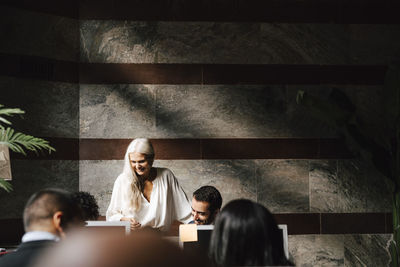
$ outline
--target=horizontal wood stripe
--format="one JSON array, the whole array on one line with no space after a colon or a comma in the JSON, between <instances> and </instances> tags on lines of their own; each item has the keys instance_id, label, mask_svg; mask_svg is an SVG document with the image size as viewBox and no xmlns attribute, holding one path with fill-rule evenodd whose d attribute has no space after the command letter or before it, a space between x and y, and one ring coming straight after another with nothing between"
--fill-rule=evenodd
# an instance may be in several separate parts
<instances>
[{"instance_id":1,"label":"horizontal wood stripe","mask_svg":"<svg viewBox=\"0 0 400 267\"><path fill-rule=\"evenodd\" d=\"M383 84L385 73L388 66L380 65L294 65L286 64L278 65L224 64L156 64L102 63L79 63L32 56L0 54L0 75L51 81L91 84L211 84L329 84L359 84L372 85Z\"/></svg>"},{"instance_id":2,"label":"horizontal wood stripe","mask_svg":"<svg viewBox=\"0 0 400 267\"><path fill-rule=\"evenodd\" d=\"M55 1L45 0L40 1L26 0L6 0L1 3L8 6L73 18L88 19L130 20L139 21L206 21L261 22L308 23L400 23L398 12L400 6L398 1L392 0L311 0L304 1L292 0L234 0L222 0L218 1L208 0L189 1L173 0L168 1L162 0L149 0L145 1L137 0L117 0L113 1L101 0L70 1L64 0Z\"/></svg>"},{"instance_id":3,"label":"horizontal wood stripe","mask_svg":"<svg viewBox=\"0 0 400 267\"><path fill-rule=\"evenodd\" d=\"M2 5L31 11L36 12L54 15L72 18L78 19L79 15L79 9L78 0L59 0L55 1L47 0L2 0L0 5Z\"/></svg>"},{"instance_id":4,"label":"horizontal wood stripe","mask_svg":"<svg viewBox=\"0 0 400 267\"><path fill-rule=\"evenodd\" d=\"M168 160L179 159L321 159L352 158L350 154L341 140L335 139L288 139L282 138L280 139L152 139L157 159ZM131 139L80 139L80 160L122 160L126 149Z\"/></svg>"},{"instance_id":5,"label":"horizontal wood stripe","mask_svg":"<svg viewBox=\"0 0 400 267\"><path fill-rule=\"evenodd\" d=\"M367 233L388 233L392 232L392 228L388 228L386 221L387 214L383 213L353 213L331 214L327 213L325 214L321 214L321 234L347 234L358 233L362 234Z\"/></svg>"},{"instance_id":6,"label":"horizontal wood stripe","mask_svg":"<svg viewBox=\"0 0 400 267\"><path fill-rule=\"evenodd\" d=\"M87 0L80 2L79 10L81 19L101 19L124 20L153 21L210 21L259 22L312 23L396 23L400 21L395 10L400 5L394 0L388 0L380 2L376 0L366 0L362 1L352 0L309 0L305 1L289 0L237 0L233 1L229 0L219 1L208 0L188 1L173 0L169 1L158 0L144 1L137 0L131 1L116 1L112 4L105 0L99 1Z\"/></svg>"},{"instance_id":7,"label":"horizontal wood stripe","mask_svg":"<svg viewBox=\"0 0 400 267\"><path fill-rule=\"evenodd\" d=\"M269 65L231 64L129 64L107 63L80 63L80 82L86 84L116 84L120 83L141 84L249 84L358 84L372 85L383 84L386 66L332 65Z\"/></svg>"},{"instance_id":8,"label":"horizontal wood stripe","mask_svg":"<svg viewBox=\"0 0 400 267\"><path fill-rule=\"evenodd\" d=\"M11 159L19 159L42 160L79 160L79 139L69 138L62 138L42 137L46 140L49 141L50 145L56 149L56 152L47 153L47 151L42 151L37 154L33 152L27 152L27 156L24 156L23 154L12 152L10 154Z\"/></svg>"},{"instance_id":9,"label":"horizontal wood stripe","mask_svg":"<svg viewBox=\"0 0 400 267\"><path fill-rule=\"evenodd\" d=\"M118 83L141 84L202 84L202 70L203 66L198 64L129 64L107 63L80 63L80 82L86 84L114 84Z\"/></svg>"},{"instance_id":10,"label":"horizontal wood stripe","mask_svg":"<svg viewBox=\"0 0 400 267\"><path fill-rule=\"evenodd\" d=\"M183 160L206 159L340 159L352 157L342 140L336 139L288 139L282 138L278 139L273 138L269 139L151 139L156 153L156 159L165 160ZM45 137L56 150L50 154L43 152L36 154L32 152L28 152L26 157L22 154L11 152L11 159L64 160L122 160L126 149L132 139L93 139L53 138Z\"/></svg>"},{"instance_id":11,"label":"horizontal wood stripe","mask_svg":"<svg viewBox=\"0 0 400 267\"><path fill-rule=\"evenodd\" d=\"M0 75L41 80L48 81L52 81L76 83L79 81L78 63L75 62L58 60L41 57L33 56L2 54L0 52Z\"/></svg>"},{"instance_id":12,"label":"horizontal wood stripe","mask_svg":"<svg viewBox=\"0 0 400 267\"><path fill-rule=\"evenodd\" d=\"M392 228L385 227L385 217L391 217L391 213L287 213L283 214L274 214L277 224L286 224L288 227L288 235L294 235L323 234L378 234L393 233ZM16 245L20 243L21 238L24 233L22 218L16 218L14 219L0 219L0 246L12 245ZM178 227L174 227L175 231L170 231L169 235L178 235ZM98 219L104 221L104 217Z\"/></svg>"}]
</instances>

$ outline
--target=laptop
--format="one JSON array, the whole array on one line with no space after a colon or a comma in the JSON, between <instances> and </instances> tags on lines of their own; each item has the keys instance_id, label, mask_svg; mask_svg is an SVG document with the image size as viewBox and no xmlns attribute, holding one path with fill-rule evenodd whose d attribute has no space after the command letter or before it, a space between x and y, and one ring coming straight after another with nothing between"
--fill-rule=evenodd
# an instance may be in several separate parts
<instances>
[{"instance_id":1,"label":"laptop","mask_svg":"<svg viewBox=\"0 0 400 267\"><path fill-rule=\"evenodd\" d=\"M187 226L196 227L197 229L197 240L195 241L188 241L182 242L182 235L184 234L181 227L185 227L185 225L181 226L180 225L179 232L179 244L182 249L186 252L190 253L191 254L200 254L204 256L207 256L210 241L212 232L214 228L214 225L197 225L194 224L190 225L186 225Z\"/></svg>"},{"instance_id":2,"label":"laptop","mask_svg":"<svg viewBox=\"0 0 400 267\"><path fill-rule=\"evenodd\" d=\"M287 225L285 224L279 224L278 227L282 232L283 241L284 251L286 258L289 259L288 242L288 236Z\"/></svg>"},{"instance_id":3,"label":"laptop","mask_svg":"<svg viewBox=\"0 0 400 267\"><path fill-rule=\"evenodd\" d=\"M116 231L126 235L130 234L130 225L129 221L86 221L86 227L88 227L91 229L101 230L104 229Z\"/></svg>"},{"instance_id":4,"label":"laptop","mask_svg":"<svg viewBox=\"0 0 400 267\"><path fill-rule=\"evenodd\" d=\"M208 254L208 250L212 232L214 228L214 225L197 225L197 241L182 242L182 235L181 226L179 229L179 244L182 249L191 253L196 253L194 254L200 253L206 256ZM278 227L281 231L283 240L284 252L287 259L289 259L288 242L288 233L286 224L279 224Z\"/></svg>"}]
</instances>

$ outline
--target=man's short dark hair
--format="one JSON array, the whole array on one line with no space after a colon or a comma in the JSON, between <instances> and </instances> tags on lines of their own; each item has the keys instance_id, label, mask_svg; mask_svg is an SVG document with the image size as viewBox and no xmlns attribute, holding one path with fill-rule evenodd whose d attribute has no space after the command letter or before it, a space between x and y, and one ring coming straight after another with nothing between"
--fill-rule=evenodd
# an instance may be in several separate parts
<instances>
[{"instance_id":1,"label":"man's short dark hair","mask_svg":"<svg viewBox=\"0 0 400 267\"><path fill-rule=\"evenodd\" d=\"M28 231L30 226L41 223L41 221L51 219L56 212L59 211L64 212L61 221L61 226L65 227L76 219L82 219L82 211L72 197L72 194L67 191L59 189L51 188L47 188L39 191L35 193L30 197L25 206L23 214L23 219L25 231Z\"/></svg>"},{"instance_id":2,"label":"man's short dark hair","mask_svg":"<svg viewBox=\"0 0 400 267\"><path fill-rule=\"evenodd\" d=\"M212 214L215 210L216 210L221 208L222 202L222 198L220 192L213 186L202 186L193 193L193 197L198 201L204 202L208 202L209 204L209 209Z\"/></svg>"},{"instance_id":3,"label":"man's short dark hair","mask_svg":"<svg viewBox=\"0 0 400 267\"><path fill-rule=\"evenodd\" d=\"M99 216L99 208L96 200L93 195L92 196L89 192L81 191L77 191L79 192L74 192L72 195L74 199L82 209L85 221L90 220L97 220Z\"/></svg>"}]
</instances>

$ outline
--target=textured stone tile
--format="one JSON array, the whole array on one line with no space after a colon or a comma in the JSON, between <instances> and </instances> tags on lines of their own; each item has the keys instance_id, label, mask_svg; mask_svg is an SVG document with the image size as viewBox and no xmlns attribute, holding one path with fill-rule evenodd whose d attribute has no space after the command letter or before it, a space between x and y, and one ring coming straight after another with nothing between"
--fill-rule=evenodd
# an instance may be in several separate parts
<instances>
[{"instance_id":1,"label":"textured stone tile","mask_svg":"<svg viewBox=\"0 0 400 267\"><path fill-rule=\"evenodd\" d=\"M100 214L105 216L106 211L110 202L112 192L115 180L122 171L123 167L123 160L94 161L90 161L82 160L79 163L79 190L89 192L95 197L100 209Z\"/></svg>"},{"instance_id":2,"label":"textured stone tile","mask_svg":"<svg viewBox=\"0 0 400 267\"><path fill-rule=\"evenodd\" d=\"M263 58L263 62L278 64L347 64L350 60L348 49L348 44L349 30L347 25L343 24L281 24L261 23L261 33L259 51Z\"/></svg>"},{"instance_id":3,"label":"textured stone tile","mask_svg":"<svg viewBox=\"0 0 400 267\"><path fill-rule=\"evenodd\" d=\"M361 132L371 132L376 137L380 136L387 137L388 131L393 131L392 126L394 123L394 119L390 120L386 114L384 108L386 104L384 100L385 95L383 86L357 85L289 85L287 88L287 122L291 136L328 137L333 137L338 136L340 129L334 124L322 119L319 113L317 114L312 110L296 103L296 95L298 90L302 90L322 100L328 99L334 88L345 93L351 103L355 108L355 114L362 123L359 123L358 126L362 125ZM385 126L386 123L389 127Z\"/></svg>"},{"instance_id":4,"label":"textured stone tile","mask_svg":"<svg viewBox=\"0 0 400 267\"><path fill-rule=\"evenodd\" d=\"M286 101L285 91L280 88L276 88L257 86L157 86L157 131L160 136L177 137L261 137L284 136L287 131L285 123Z\"/></svg>"},{"instance_id":5,"label":"textured stone tile","mask_svg":"<svg viewBox=\"0 0 400 267\"><path fill-rule=\"evenodd\" d=\"M309 164L307 160L256 160L257 190L257 201L265 206L273 212L277 213L282 212L309 212L309 171L308 173Z\"/></svg>"},{"instance_id":6,"label":"textured stone tile","mask_svg":"<svg viewBox=\"0 0 400 267\"><path fill-rule=\"evenodd\" d=\"M312 212L342 212L352 210L352 205L357 205L358 201L351 201L348 196L344 196L340 186L340 182L337 175L338 165L337 160L322 160L320 161L310 161L310 208Z\"/></svg>"},{"instance_id":7,"label":"textured stone tile","mask_svg":"<svg viewBox=\"0 0 400 267\"><path fill-rule=\"evenodd\" d=\"M12 160L11 163L13 179L11 182L14 188L13 192L7 194L4 190L0 190L0 203L4 203L0 207L0 218L21 218L22 216L23 209L29 197L35 192L42 189L51 187L64 189L70 191L74 191L78 190L79 178L78 161L41 160Z\"/></svg>"},{"instance_id":8,"label":"textured stone tile","mask_svg":"<svg viewBox=\"0 0 400 267\"><path fill-rule=\"evenodd\" d=\"M391 209L390 189L385 182L385 177L382 176L366 164L356 160L327 160L323 161L311 161L310 166L310 190L311 212L389 212Z\"/></svg>"},{"instance_id":9,"label":"textured stone tile","mask_svg":"<svg viewBox=\"0 0 400 267\"><path fill-rule=\"evenodd\" d=\"M255 201L256 197L254 161L250 160L160 160L155 162L155 166L161 166L169 168L173 171L190 200L193 192L202 186L207 185L215 186L221 193L223 200L223 205L234 199L241 198L251 199Z\"/></svg>"},{"instance_id":10,"label":"textured stone tile","mask_svg":"<svg viewBox=\"0 0 400 267\"><path fill-rule=\"evenodd\" d=\"M180 184L185 192L189 200L191 200L192 195L195 190L204 185L211 182L205 179L203 162L200 160L155 160L154 166L158 167L162 167L170 169L178 180Z\"/></svg>"},{"instance_id":11,"label":"textured stone tile","mask_svg":"<svg viewBox=\"0 0 400 267\"><path fill-rule=\"evenodd\" d=\"M153 86L135 85L80 85L80 137L87 138L114 138L157 137L154 133L155 119L155 96Z\"/></svg>"},{"instance_id":12,"label":"textured stone tile","mask_svg":"<svg viewBox=\"0 0 400 267\"><path fill-rule=\"evenodd\" d=\"M300 267L323 266L344 266L344 239L343 235L291 235L289 238L289 251L291 258L295 265Z\"/></svg>"},{"instance_id":13,"label":"textured stone tile","mask_svg":"<svg viewBox=\"0 0 400 267\"><path fill-rule=\"evenodd\" d=\"M373 140L381 144L383 140L390 142L390 135L395 135L396 116L388 116L386 108L394 105L395 97L389 94L389 90L382 85L380 86L361 86L349 85L341 88L346 94L356 108L355 112L358 118L358 123L357 125L361 133L365 134L367 136L372 136Z\"/></svg>"},{"instance_id":14,"label":"textured stone tile","mask_svg":"<svg viewBox=\"0 0 400 267\"><path fill-rule=\"evenodd\" d=\"M400 29L399 25L367 24L352 24L348 26L350 31L349 52L352 56L351 61L355 64L380 64L385 65L389 63L400 59Z\"/></svg>"},{"instance_id":15,"label":"textured stone tile","mask_svg":"<svg viewBox=\"0 0 400 267\"><path fill-rule=\"evenodd\" d=\"M389 244L392 235L384 234L369 234L367 235L345 235L344 240L344 244L345 266L389 266L390 261Z\"/></svg>"},{"instance_id":16,"label":"textured stone tile","mask_svg":"<svg viewBox=\"0 0 400 267\"><path fill-rule=\"evenodd\" d=\"M46 57L56 59L65 60L78 61L79 57L79 20L63 17L28 11L26 10L2 6L2 14L0 17L0 38L3 42L0 42L0 52L5 53L27 55Z\"/></svg>"},{"instance_id":17,"label":"textured stone tile","mask_svg":"<svg viewBox=\"0 0 400 267\"><path fill-rule=\"evenodd\" d=\"M128 138L144 136L155 138L225 138L229 137L236 138L303 137L312 138L337 136L337 130L326 123L315 118L310 111L296 103L296 94L299 89L304 89L318 96L325 97L333 89L327 86L294 86L284 87L280 86L234 85L229 86L215 85L204 86L198 85L85 85L80 85L80 129L81 137L88 138ZM376 101L367 102L368 94L371 90L371 98L377 99L379 95L377 88L359 87L356 94L353 88L343 87L344 92L349 93L357 106L368 106L375 114L379 114ZM357 100L361 95L364 100Z\"/></svg>"},{"instance_id":18,"label":"textured stone tile","mask_svg":"<svg viewBox=\"0 0 400 267\"><path fill-rule=\"evenodd\" d=\"M79 136L79 90L78 85L66 83L50 82L22 79L0 76L1 103L9 107L17 107L22 109L26 112L23 117L16 116L11 119L14 129L24 133L39 136L63 137L76 138Z\"/></svg>"},{"instance_id":19,"label":"textured stone tile","mask_svg":"<svg viewBox=\"0 0 400 267\"><path fill-rule=\"evenodd\" d=\"M338 162L338 176L342 183L344 192L353 198L350 202L359 202L354 200L354 198L359 199L360 206L365 203L361 211L374 212L389 212L392 210L391 199L391 189L386 183L386 178L379 174L373 167L362 161L358 160L342 160Z\"/></svg>"},{"instance_id":20,"label":"textured stone tile","mask_svg":"<svg viewBox=\"0 0 400 267\"><path fill-rule=\"evenodd\" d=\"M390 60L399 59L400 28L396 25L362 25L330 24L287 24L265 23L226 23L204 22L147 22L83 20L80 25L81 43L81 60L85 62L151 63L197 63L260 64L385 64Z\"/></svg>"},{"instance_id":21,"label":"textured stone tile","mask_svg":"<svg viewBox=\"0 0 400 267\"><path fill-rule=\"evenodd\" d=\"M242 23L184 22L149 22L105 21L83 20L80 25L81 39L81 60L89 62L149 63L215 63L219 62L234 63L246 63L259 61L259 54L257 53L259 24L253 23Z\"/></svg>"},{"instance_id":22,"label":"textured stone tile","mask_svg":"<svg viewBox=\"0 0 400 267\"><path fill-rule=\"evenodd\" d=\"M287 94L287 121L286 123L289 131L288 136L295 137L303 137L318 138L322 136L325 138L336 137L338 136L337 129L321 119L314 111L297 103L296 98L298 91L301 90L311 95L322 99L326 99L332 90L333 87L329 85L290 85L286 86ZM347 92L346 87L339 87L342 88ZM347 89L350 91L353 89L349 88Z\"/></svg>"},{"instance_id":23,"label":"textured stone tile","mask_svg":"<svg viewBox=\"0 0 400 267\"><path fill-rule=\"evenodd\" d=\"M204 163L205 180L209 181L207 184L215 186L220 191L223 198L223 206L233 199L244 198L256 201L256 181L254 161L250 160L206 160Z\"/></svg>"}]
</instances>

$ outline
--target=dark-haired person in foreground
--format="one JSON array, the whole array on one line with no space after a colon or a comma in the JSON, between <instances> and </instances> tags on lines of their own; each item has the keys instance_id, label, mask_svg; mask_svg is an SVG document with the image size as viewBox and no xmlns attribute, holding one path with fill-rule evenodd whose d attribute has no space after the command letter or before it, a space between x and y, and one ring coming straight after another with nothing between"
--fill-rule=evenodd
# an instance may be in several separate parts
<instances>
[{"instance_id":1,"label":"dark-haired person in foreground","mask_svg":"<svg viewBox=\"0 0 400 267\"><path fill-rule=\"evenodd\" d=\"M265 207L250 200L242 199L230 201L222 210L216 219L213 232L211 236L209 251L209 256L212 263L216 266L281 266L294 265L287 260L284 252L283 239L282 235L271 213Z\"/></svg>"},{"instance_id":2,"label":"dark-haired person in foreground","mask_svg":"<svg viewBox=\"0 0 400 267\"><path fill-rule=\"evenodd\" d=\"M216 216L219 212L222 204L222 198L220 193L215 187L211 186L202 186L193 193L192 204L192 215L194 220L189 223L194 223L200 225L213 224Z\"/></svg>"},{"instance_id":3,"label":"dark-haired person in foreground","mask_svg":"<svg viewBox=\"0 0 400 267\"><path fill-rule=\"evenodd\" d=\"M99 207L96 200L93 195L88 192L83 191L80 191L72 193L72 196L81 208L83 212L83 219L86 221L94 221L98 219L99 215Z\"/></svg>"},{"instance_id":4,"label":"dark-haired person in foreground","mask_svg":"<svg viewBox=\"0 0 400 267\"><path fill-rule=\"evenodd\" d=\"M0 267L11 267L15 266L21 267L30 266L33 261L42 253L44 249L54 244L61 239L65 237L67 231L74 227L83 224L82 212L80 208L74 200L69 192L58 189L44 189L32 195L29 199L25 206L23 214L23 221L26 234L22 238L22 242L14 253L12 252L0 258Z\"/></svg>"}]
</instances>

